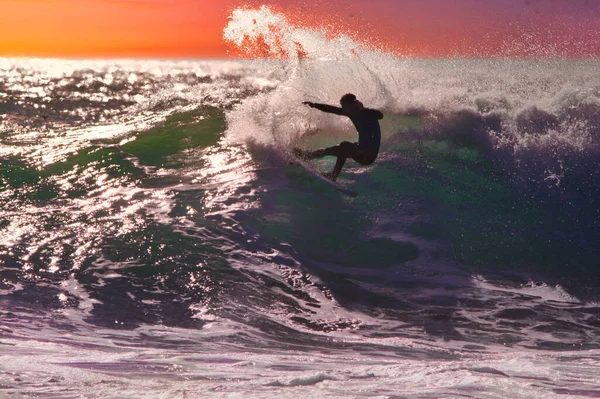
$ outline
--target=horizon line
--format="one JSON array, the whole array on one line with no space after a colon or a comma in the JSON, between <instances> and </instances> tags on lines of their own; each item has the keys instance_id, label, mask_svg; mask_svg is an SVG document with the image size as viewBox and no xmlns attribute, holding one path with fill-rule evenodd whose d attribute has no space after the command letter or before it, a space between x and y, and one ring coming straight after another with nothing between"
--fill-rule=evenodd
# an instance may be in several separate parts
<instances>
[{"instance_id":1,"label":"horizon line","mask_svg":"<svg viewBox=\"0 0 600 399\"><path fill-rule=\"evenodd\" d=\"M0 54L0 60L33 60L76 61L247 61L270 60L281 60L279 61L291 60L291 58L263 57L258 57L254 58L250 57L141 57L137 56L125 57L112 56L102 57L91 57L85 56L81 57L67 56L3 55ZM503 55L479 56L460 56L456 55L440 56L393 55L398 59L429 60L599 60L600 56L515 56Z\"/></svg>"}]
</instances>

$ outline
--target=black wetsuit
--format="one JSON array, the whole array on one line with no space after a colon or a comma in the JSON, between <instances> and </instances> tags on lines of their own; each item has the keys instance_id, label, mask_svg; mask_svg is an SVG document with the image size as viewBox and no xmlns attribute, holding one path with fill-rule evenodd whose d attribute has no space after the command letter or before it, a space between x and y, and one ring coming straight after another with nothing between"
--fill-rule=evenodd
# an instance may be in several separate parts
<instances>
[{"instance_id":1,"label":"black wetsuit","mask_svg":"<svg viewBox=\"0 0 600 399\"><path fill-rule=\"evenodd\" d=\"M350 148L345 142L339 145L344 146L350 151L350 156L356 161L364 165L370 164L374 162L379 152L381 137L381 129L378 121L383 118L383 114L377 110L365 108L360 110L356 110L350 115L344 114L342 108L324 104L311 103L311 106L322 111L339 115L348 116L353 123L358 133L359 137L358 143L348 143L354 145L355 149Z\"/></svg>"}]
</instances>

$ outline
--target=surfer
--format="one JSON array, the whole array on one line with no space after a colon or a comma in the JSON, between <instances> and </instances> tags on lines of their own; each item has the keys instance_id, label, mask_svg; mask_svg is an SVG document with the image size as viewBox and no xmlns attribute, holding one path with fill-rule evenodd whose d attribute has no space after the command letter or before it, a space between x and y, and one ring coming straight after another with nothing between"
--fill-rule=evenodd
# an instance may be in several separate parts
<instances>
[{"instance_id":1,"label":"surfer","mask_svg":"<svg viewBox=\"0 0 600 399\"><path fill-rule=\"evenodd\" d=\"M362 103L358 100L354 94L349 93L344 95L340 100L341 108L329 105L310 102L302 102L304 104L321 111L349 117L358 132L358 142L353 143L346 141L342 142L338 145L313 151L308 151L297 148L293 149L294 154L299 157L306 159L314 159L326 156L336 156L337 160L332 172L323 175L333 181L337 179L347 158L351 158L361 165L367 165L371 164L375 161L379 151L381 135L380 126L378 120L383 119L383 114L377 110L365 108Z\"/></svg>"}]
</instances>

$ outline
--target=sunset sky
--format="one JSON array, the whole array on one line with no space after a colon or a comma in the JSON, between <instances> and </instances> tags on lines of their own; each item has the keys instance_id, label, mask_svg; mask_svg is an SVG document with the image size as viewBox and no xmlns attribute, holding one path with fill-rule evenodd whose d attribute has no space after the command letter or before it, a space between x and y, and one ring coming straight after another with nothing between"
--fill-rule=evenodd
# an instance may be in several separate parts
<instances>
[{"instance_id":1,"label":"sunset sky","mask_svg":"<svg viewBox=\"0 0 600 399\"><path fill-rule=\"evenodd\" d=\"M124 58L223 58L240 56L221 37L233 9L240 7L255 7L264 4L276 11L284 13L293 25L325 30L330 35L344 34L398 53L420 57L475 56L549 56L600 57L600 1L594 0L312 0L299 1L283 0L258 1L220 0L0 0L2 11L0 18L0 56L21 56L87 58L117 57Z\"/></svg>"}]
</instances>

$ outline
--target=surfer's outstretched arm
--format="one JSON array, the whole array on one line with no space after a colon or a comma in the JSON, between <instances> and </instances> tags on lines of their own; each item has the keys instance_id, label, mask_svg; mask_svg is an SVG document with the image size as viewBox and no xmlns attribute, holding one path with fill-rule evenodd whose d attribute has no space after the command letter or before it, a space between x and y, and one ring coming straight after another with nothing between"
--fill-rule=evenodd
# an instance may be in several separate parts
<instances>
[{"instance_id":1,"label":"surfer's outstretched arm","mask_svg":"<svg viewBox=\"0 0 600 399\"><path fill-rule=\"evenodd\" d=\"M325 104L314 103L310 102L304 102L302 103L311 107L311 108L315 108L319 110L324 112L331 113L339 115L344 115L342 108L337 107Z\"/></svg>"}]
</instances>

